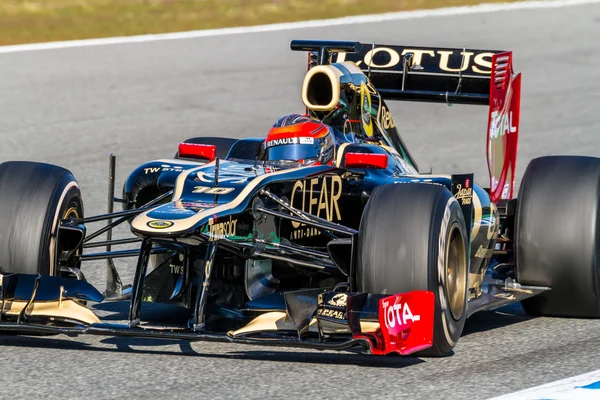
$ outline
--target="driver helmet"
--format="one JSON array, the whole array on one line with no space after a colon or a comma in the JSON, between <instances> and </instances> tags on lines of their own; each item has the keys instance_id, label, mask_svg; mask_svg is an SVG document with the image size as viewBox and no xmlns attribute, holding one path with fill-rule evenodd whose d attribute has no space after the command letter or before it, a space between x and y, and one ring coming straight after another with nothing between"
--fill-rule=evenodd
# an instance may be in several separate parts
<instances>
[{"instance_id":1,"label":"driver helmet","mask_svg":"<svg viewBox=\"0 0 600 400\"><path fill-rule=\"evenodd\" d=\"M310 119L308 116L297 114L290 114L279 119L270 130L265 141L265 159L268 161L274 161L292 163L299 165L329 165L333 164L335 149L335 141L332 129L328 126L317 120Z\"/></svg>"}]
</instances>

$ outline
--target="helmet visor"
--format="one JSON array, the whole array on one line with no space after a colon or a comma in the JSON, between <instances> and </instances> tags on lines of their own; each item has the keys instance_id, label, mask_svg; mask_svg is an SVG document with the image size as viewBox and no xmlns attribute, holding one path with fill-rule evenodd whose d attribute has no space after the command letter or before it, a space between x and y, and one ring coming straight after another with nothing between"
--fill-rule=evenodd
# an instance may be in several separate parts
<instances>
[{"instance_id":1,"label":"helmet visor","mask_svg":"<svg viewBox=\"0 0 600 400\"><path fill-rule=\"evenodd\" d=\"M270 147L266 151L266 159L271 161L276 160L286 160L297 161L303 164L314 162L318 160L320 148L318 144L292 144L288 145L282 145Z\"/></svg>"}]
</instances>

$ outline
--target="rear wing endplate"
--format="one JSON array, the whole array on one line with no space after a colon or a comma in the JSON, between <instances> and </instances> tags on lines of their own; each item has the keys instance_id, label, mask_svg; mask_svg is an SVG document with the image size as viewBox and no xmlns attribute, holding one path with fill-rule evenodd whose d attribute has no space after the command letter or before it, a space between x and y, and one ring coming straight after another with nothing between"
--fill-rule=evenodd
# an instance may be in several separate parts
<instances>
[{"instance_id":1,"label":"rear wing endplate","mask_svg":"<svg viewBox=\"0 0 600 400\"><path fill-rule=\"evenodd\" d=\"M514 74L512 64L512 51L485 50L370 44L355 42L303 40L294 40L291 44L291 49L309 51L309 66L351 61L357 64L385 100L419 101L454 104L488 105L488 125L486 143L486 151L490 176L490 193L493 201L513 198L519 119L520 97L520 74Z\"/></svg>"}]
</instances>

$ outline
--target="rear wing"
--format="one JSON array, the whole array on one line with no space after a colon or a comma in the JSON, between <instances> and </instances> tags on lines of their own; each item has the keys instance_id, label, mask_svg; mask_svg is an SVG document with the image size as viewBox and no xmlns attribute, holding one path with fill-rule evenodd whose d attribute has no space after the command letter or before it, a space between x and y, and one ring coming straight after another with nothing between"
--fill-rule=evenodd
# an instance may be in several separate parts
<instances>
[{"instance_id":1,"label":"rear wing","mask_svg":"<svg viewBox=\"0 0 600 400\"><path fill-rule=\"evenodd\" d=\"M513 198L519 121L520 95L520 74L514 74L512 66L512 52L505 51L370 44L354 42L303 40L294 40L291 44L291 49L309 51L309 66L352 61L360 68L385 100L420 101L451 104L488 105L488 125L486 143L486 151L490 176L490 193L493 200Z\"/></svg>"}]
</instances>

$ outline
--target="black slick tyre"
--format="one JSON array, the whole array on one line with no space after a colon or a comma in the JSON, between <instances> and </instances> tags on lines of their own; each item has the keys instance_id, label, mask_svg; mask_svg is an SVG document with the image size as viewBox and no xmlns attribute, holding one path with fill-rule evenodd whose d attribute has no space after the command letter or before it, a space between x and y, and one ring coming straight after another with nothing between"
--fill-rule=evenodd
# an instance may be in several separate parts
<instances>
[{"instance_id":1,"label":"black slick tyre","mask_svg":"<svg viewBox=\"0 0 600 400\"><path fill-rule=\"evenodd\" d=\"M363 213L359 230L356 281L360 292L394 294L416 290L430 290L435 296L434 338L432 347L418 354L428 356L441 356L449 354L461 335L466 320L468 284L467 232L462 211L457 201L445 187L431 184L398 184L379 187L372 194Z\"/></svg>"},{"instance_id":2,"label":"black slick tyre","mask_svg":"<svg viewBox=\"0 0 600 400\"><path fill-rule=\"evenodd\" d=\"M231 138L215 137L197 137L185 140L184 143L188 143L210 145L216 145L216 157L220 159L225 159L234 143L240 139ZM173 158L180 159L178 151Z\"/></svg>"},{"instance_id":3,"label":"black slick tyre","mask_svg":"<svg viewBox=\"0 0 600 400\"><path fill-rule=\"evenodd\" d=\"M70 217L83 217L83 204L79 187L73 175L66 169L48 164L32 162L4 162L0 166L0 271L5 272L50 275L56 275L58 254L62 249L57 237L59 219Z\"/></svg>"},{"instance_id":4,"label":"black slick tyre","mask_svg":"<svg viewBox=\"0 0 600 400\"><path fill-rule=\"evenodd\" d=\"M526 170L519 191L516 219L516 260L517 280L521 285L548 286L551 290L523 301L522 305L527 313L534 315L566 317L600 317L600 158L573 156L549 156L532 160Z\"/></svg>"}]
</instances>

